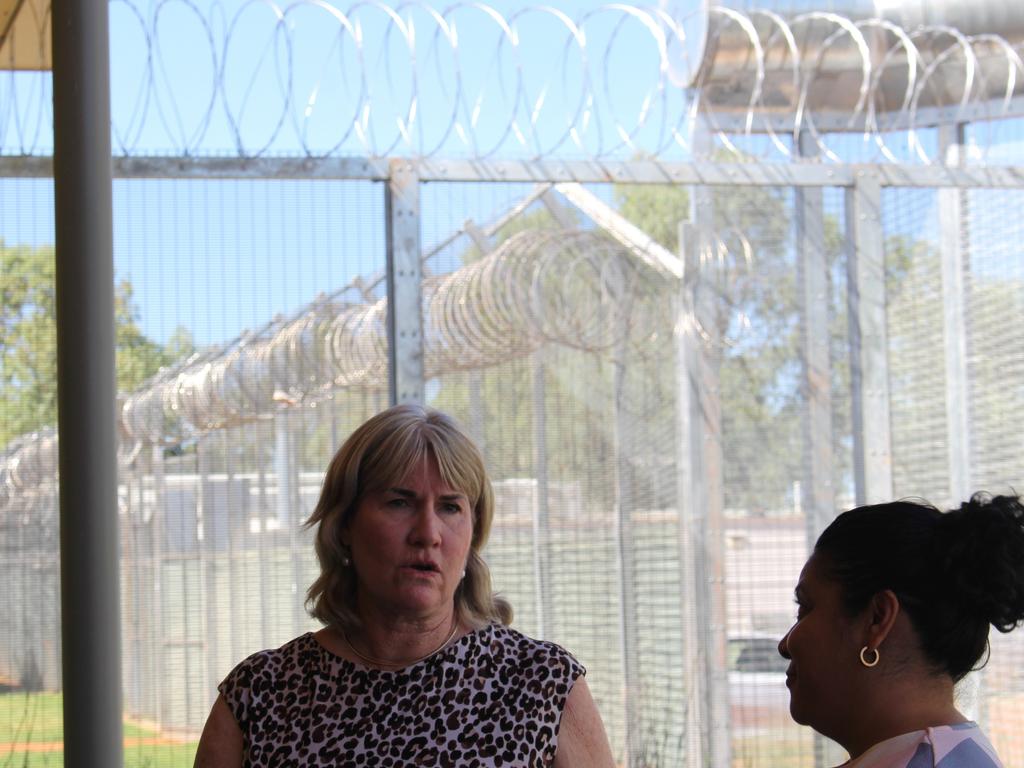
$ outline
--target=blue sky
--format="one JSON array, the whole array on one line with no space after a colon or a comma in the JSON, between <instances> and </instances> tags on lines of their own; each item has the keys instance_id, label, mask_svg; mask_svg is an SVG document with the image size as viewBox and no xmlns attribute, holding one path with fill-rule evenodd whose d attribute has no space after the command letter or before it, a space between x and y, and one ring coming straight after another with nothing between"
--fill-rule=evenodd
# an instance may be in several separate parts
<instances>
[{"instance_id":1,"label":"blue sky","mask_svg":"<svg viewBox=\"0 0 1024 768\"><path fill-rule=\"evenodd\" d=\"M136 6L117 0L111 4L113 153L118 154L237 154L240 142L244 151L302 155L304 151L360 154L368 141L380 151L392 145L412 91L403 39L384 25L386 13L366 7L353 16L364 38L364 70L358 69L350 34L342 51L334 48L341 25L311 5L292 12L287 21L293 45L288 58L269 3L191 4L180 0ZM337 290L355 277L379 274L384 266L384 189L369 182L118 180L114 186L115 267L118 278L132 281L143 332L162 343L181 325L191 330L200 344L222 343L279 315L293 313L322 292ZM465 155L495 148L499 156L527 156L537 149L579 156L579 150L557 142L579 106L580 67L566 66L567 76L541 92L553 62L580 54L568 41L568 30L549 13L530 12L518 18L525 95L514 90L513 57L497 21L478 8L466 7L454 14L467 108L458 117L466 132L475 124L475 148L469 148L453 133L441 154ZM652 83L657 83L658 58L642 25L620 10L597 11L597 2L559 2L556 9L577 20L589 14L588 57L608 60L610 80L597 96L625 115L638 116ZM423 186L422 241L427 248L469 220L490 222L529 190L529 185L430 185ZM47 154L53 141L47 130L49 86L46 74L0 75L0 148L7 153ZM453 92L450 44L434 45L436 26L424 12L409 6L402 13L413 21L421 64L418 144L428 148L440 141L452 115L441 92ZM0 180L0 237L8 244L52 244L52 189L49 180ZM523 147L507 129L515 99L519 99L521 126L539 102L536 143ZM374 112L364 123L369 133L362 140L351 131L357 92L364 85L373 91ZM619 142L614 126L590 124L584 141L607 148ZM497 2L490 4L508 18L526 6L521 2ZM665 128L654 110L651 130ZM335 151L337 137L347 133L348 141ZM409 151L401 141L393 154ZM351 74L365 70L366 82Z\"/></svg>"},{"instance_id":2,"label":"blue sky","mask_svg":"<svg viewBox=\"0 0 1024 768\"><path fill-rule=\"evenodd\" d=\"M293 313L322 292L337 290L355 277L379 274L384 268L384 191L379 183L299 181L120 180L114 185L115 265L118 277L132 281L144 333L163 343L179 325L190 329L200 344L222 343L279 315ZM352 46L328 56L340 26L326 24L308 8L289 17L295 68L281 67L282 46L268 4L231 1L217 6L172 0L136 13L130 4L117 0L111 4L114 150L139 154L238 153L237 128L245 151L258 151L269 139L272 152L302 155L301 135L311 151L328 151L346 130L349 138L338 153L357 154L363 143L350 131L358 82L343 66L356 64ZM536 148L559 155L579 155L578 148L554 145L578 107L580 68L566 65L567 79L549 84L537 121L537 143L522 147L507 133L513 81L510 55L494 56L502 37L497 22L481 10L467 7L455 14L468 104L477 104L477 152L501 144L496 154L528 156ZM623 116L636 116L657 77L657 63L647 31L622 11L596 11L597 2L557 2L557 9L578 20L590 12L587 56L606 64L607 84L596 95ZM365 40L367 86L373 90L375 112L366 123L380 148L390 143L411 91L406 68L387 69L386 61L403 62L402 41L394 34L385 39L384 13L365 8L358 15ZM423 187L422 241L427 248L461 226L465 218L487 223L528 191L529 185L427 185ZM45 76L0 77L0 151L16 154L35 141L48 148ZM0 184L0 236L7 244L52 244L52 191L50 181L1 179ZM451 89L450 48L432 46L433 25L421 10L405 12L413 18L424 72L418 118L425 147L439 141L451 114L440 92ZM567 31L549 15L532 12L519 18L526 103L535 106L552 63L563 60ZM1017 120L985 135L1000 162L1024 155L1024 124ZM640 144L655 146L665 125L677 120L686 99L672 93L672 114L659 115L656 101ZM584 140L589 149L616 143L616 125L593 125ZM526 5L520 2L494 2L497 11L510 17ZM290 73L291 107L286 110L279 79ZM152 89L143 89L147 50L151 51ZM467 154L470 150L451 138L442 153ZM858 139L842 139L843 154L858 155ZM228 104L212 86L222 71ZM148 49L144 32L147 19L156 21ZM400 95L391 102L381 94L393 91ZM459 114L465 128L473 116Z\"/></svg>"}]
</instances>

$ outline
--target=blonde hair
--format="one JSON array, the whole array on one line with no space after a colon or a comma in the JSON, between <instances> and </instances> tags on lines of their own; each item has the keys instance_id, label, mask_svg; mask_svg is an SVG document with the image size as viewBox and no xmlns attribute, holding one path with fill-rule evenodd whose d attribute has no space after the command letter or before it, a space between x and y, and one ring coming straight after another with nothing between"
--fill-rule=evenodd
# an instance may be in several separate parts
<instances>
[{"instance_id":1,"label":"blonde hair","mask_svg":"<svg viewBox=\"0 0 1024 768\"><path fill-rule=\"evenodd\" d=\"M361 624L356 608L357 578L341 538L362 496L403 482L411 469L430 457L436 461L441 479L452 488L467 494L473 513L473 529L466 573L454 595L456 614L461 621L476 629L492 622L510 624L513 610L507 601L492 592L490 574L481 552L488 538L494 511L494 495L479 449L450 416L439 411L415 405L399 405L380 412L358 427L338 450L327 469L319 500L305 527L316 527L315 546L321 573L307 591L306 604L310 614L327 625L340 629L355 629Z\"/></svg>"}]
</instances>

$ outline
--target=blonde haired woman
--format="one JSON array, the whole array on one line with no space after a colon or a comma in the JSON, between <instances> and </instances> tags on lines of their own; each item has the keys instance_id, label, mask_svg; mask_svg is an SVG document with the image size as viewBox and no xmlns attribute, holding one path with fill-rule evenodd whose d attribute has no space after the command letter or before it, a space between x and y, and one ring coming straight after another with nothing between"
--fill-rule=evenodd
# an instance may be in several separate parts
<instances>
[{"instance_id":1,"label":"blonde haired woman","mask_svg":"<svg viewBox=\"0 0 1024 768\"><path fill-rule=\"evenodd\" d=\"M316 550L322 572L307 593L311 614L326 625L278 648L257 653L240 663L223 682L199 744L196 766L346 765L609 766L614 764L603 726L585 681L583 667L561 646L529 638L508 627L512 613L509 604L492 592L488 569L481 555L494 515L492 489L478 449L452 419L437 411L403 404L372 417L349 437L328 468L319 502L307 525L316 528Z\"/></svg>"}]
</instances>

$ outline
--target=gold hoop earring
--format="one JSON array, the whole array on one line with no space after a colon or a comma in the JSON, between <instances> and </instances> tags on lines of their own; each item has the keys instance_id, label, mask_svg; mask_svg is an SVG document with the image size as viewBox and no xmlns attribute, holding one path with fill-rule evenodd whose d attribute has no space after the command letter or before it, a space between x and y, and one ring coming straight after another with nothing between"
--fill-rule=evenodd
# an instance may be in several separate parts
<instances>
[{"instance_id":1,"label":"gold hoop earring","mask_svg":"<svg viewBox=\"0 0 1024 768\"><path fill-rule=\"evenodd\" d=\"M869 649L868 646L864 646L860 651L859 657L863 666L869 668L875 667L880 662L880 653L878 649ZM866 654L873 651L874 656L870 663L867 659Z\"/></svg>"}]
</instances>

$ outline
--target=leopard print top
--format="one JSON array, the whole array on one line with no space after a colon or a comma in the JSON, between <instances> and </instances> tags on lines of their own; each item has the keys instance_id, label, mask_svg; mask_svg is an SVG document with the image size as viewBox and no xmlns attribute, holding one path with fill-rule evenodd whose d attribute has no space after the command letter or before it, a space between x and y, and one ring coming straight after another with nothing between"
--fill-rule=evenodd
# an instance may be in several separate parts
<instances>
[{"instance_id":1,"label":"leopard print top","mask_svg":"<svg viewBox=\"0 0 1024 768\"><path fill-rule=\"evenodd\" d=\"M507 627L492 625L467 634L433 657L394 672L368 668L330 653L308 632L277 649L259 652L242 661L218 687L244 734L245 766L463 766L475 768L547 766L555 757L561 715L572 685L586 670L561 646L532 639Z\"/></svg>"}]
</instances>

